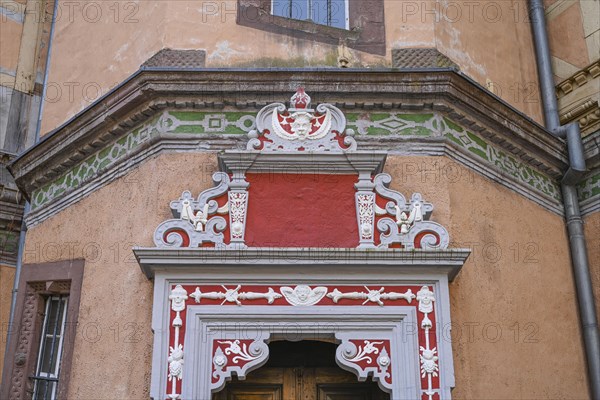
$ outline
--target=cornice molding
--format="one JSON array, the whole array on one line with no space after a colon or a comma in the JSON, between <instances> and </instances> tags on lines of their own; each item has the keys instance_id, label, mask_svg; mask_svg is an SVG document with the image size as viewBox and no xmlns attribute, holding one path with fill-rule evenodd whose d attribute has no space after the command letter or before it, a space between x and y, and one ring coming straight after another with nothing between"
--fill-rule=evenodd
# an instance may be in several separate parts
<instances>
[{"instance_id":1,"label":"cornice molding","mask_svg":"<svg viewBox=\"0 0 600 400\"><path fill-rule=\"evenodd\" d=\"M26 222L30 227L55 214L100 187L123 175L147 159L163 152L219 152L245 149L249 130L254 126L256 112L272 98L281 101L276 92L287 90L284 86L305 83L316 88L320 97L342 108L348 119L348 127L358 132L355 138L363 150L400 155L427 156L446 156L512 190L523 195L556 214L562 215L559 180L565 167L564 143L546 132L541 127L515 111L466 78L446 70L408 73L353 71L349 74L336 71L294 71L273 71L244 71L236 87L225 87L219 90L205 76L222 79L230 74L231 70L173 72L152 70L147 76L139 72L98 103L106 106L104 115L94 105L57 130L18 158L10 167L19 187L27 193L33 207ZM490 118L478 119L484 107L477 100L495 107L493 115L512 114L513 121L505 119L501 128L497 125L495 130L489 127ZM348 93L349 77L360 81L354 93ZM141 80L135 91L127 92L132 80ZM319 169L312 159L307 161L306 168ZM357 160L361 162L368 161L376 169L377 160ZM193 86L183 93L181 87L186 83ZM394 96L390 85L403 92ZM174 79L157 82L160 75ZM271 84L257 80L273 77ZM347 168L354 169L353 162L348 161ZM338 82L324 81L328 76ZM336 91L330 85L345 88ZM465 109L477 110L467 115ZM458 95L468 90L469 96ZM545 134L545 142L537 146ZM421 83L418 91L412 86Z\"/></svg>"},{"instance_id":2,"label":"cornice molding","mask_svg":"<svg viewBox=\"0 0 600 400\"><path fill-rule=\"evenodd\" d=\"M14 154L5 152L0 150L0 264L11 265L16 265L18 250L18 242L24 209L24 200L22 195L16 185L13 178L7 170L6 166L11 160L15 158Z\"/></svg>"},{"instance_id":3,"label":"cornice molding","mask_svg":"<svg viewBox=\"0 0 600 400\"><path fill-rule=\"evenodd\" d=\"M374 175L383 172L387 151L372 152L358 151L345 153L339 152L308 152L304 153L294 152L278 152L268 153L257 151L226 151L219 155L219 162L222 170L228 173L239 171L246 173L266 173L278 171L290 173L305 173L354 174L360 170L365 170Z\"/></svg>"},{"instance_id":4,"label":"cornice molding","mask_svg":"<svg viewBox=\"0 0 600 400\"><path fill-rule=\"evenodd\" d=\"M582 86L595 79L596 78L600 77L600 60L598 60L586 67L577 72L570 77L557 84L557 96L559 99L563 97L577 88Z\"/></svg>"},{"instance_id":5,"label":"cornice molding","mask_svg":"<svg viewBox=\"0 0 600 400\"><path fill-rule=\"evenodd\" d=\"M282 268L290 268L294 271L309 269L323 270L323 266L341 265L347 268L356 268L364 272L365 265L369 265L369 270L375 272L374 268L379 267L390 272L395 271L399 274L446 274L450 281L456 276L472 250L465 249L431 250L375 249L343 248L254 248L238 249L196 248L192 249L178 248L150 248L134 247L133 251L143 271L150 280L157 271L168 272L197 272L200 267L204 273L214 269L222 270L236 268L243 269L252 268L258 272L259 267L263 270L276 269L280 274Z\"/></svg>"},{"instance_id":6,"label":"cornice molding","mask_svg":"<svg viewBox=\"0 0 600 400\"><path fill-rule=\"evenodd\" d=\"M539 125L469 79L453 71L443 70L413 71L409 72L357 70L209 70L176 71L153 69L139 71L98 101L46 136L36 145L21 155L10 167L18 185L27 194L58 177L65 171L107 144L124 135L133 128L153 117L166 108L257 111L264 105L284 98L300 84L305 85L320 102L329 102L345 110L437 110L481 136L490 140L514 156L556 179L560 177L566 168L565 144L561 139L555 138Z\"/></svg>"}]
</instances>

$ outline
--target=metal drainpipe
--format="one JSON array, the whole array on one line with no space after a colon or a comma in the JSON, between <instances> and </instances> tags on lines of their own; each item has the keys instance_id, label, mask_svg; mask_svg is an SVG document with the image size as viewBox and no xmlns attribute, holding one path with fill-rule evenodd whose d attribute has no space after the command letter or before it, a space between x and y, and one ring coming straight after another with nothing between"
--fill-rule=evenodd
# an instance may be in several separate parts
<instances>
[{"instance_id":1,"label":"metal drainpipe","mask_svg":"<svg viewBox=\"0 0 600 400\"><path fill-rule=\"evenodd\" d=\"M547 129L554 135L566 139L569 159L569 167L561 182L562 193L569 239L574 278L576 286L581 324L587 363L589 383L592 399L600 400L600 337L593 290L589 268L583 224L579 207L576 186L581 180L586 170L580 130L578 123L571 123L564 126L560 125L545 19L545 11L541 0L530 0L529 9L532 26L542 101L544 110L544 118Z\"/></svg>"},{"instance_id":2,"label":"metal drainpipe","mask_svg":"<svg viewBox=\"0 0 600 400\"><path fill-rule=\"evenodd\" d=\"M26 231L27 231L25 219L30 210L30 203L26 201L25 205L20 232L14 282L13 286L9 316L8 327L6 339L6 349L5 354L8 354L8 350L14 326L13 327L17 298L19 281L22 268L22 261L25 243ZM46 93L49 68L50 63L51 51L57 13L58 0L54 0L53 11L49 36L43 83L43 90L38 112L39 112L34 139L34 145L39 142L40 136L41 123L44 100Z\"/></svg>"}]
</instances>

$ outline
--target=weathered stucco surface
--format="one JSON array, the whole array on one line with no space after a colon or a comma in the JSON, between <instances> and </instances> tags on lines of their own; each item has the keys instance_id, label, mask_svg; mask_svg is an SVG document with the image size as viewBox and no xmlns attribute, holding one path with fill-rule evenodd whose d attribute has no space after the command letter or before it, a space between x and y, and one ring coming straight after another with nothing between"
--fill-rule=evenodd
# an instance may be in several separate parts
<instances>
[{"instance_id":1,"label":"weathered stucco surface","mask_svg":"<svg viewBox=\"0 0 600 400\"><path fill-rule=\"evenodd\" d=\"M600 316L600 212L596 212L583 218L584 219L584 233L586 238L590 271L592 282L595 292L596 307L597 315Z\"/></svg>"},{"instance_id":2,"label":"weathered stucco surface","mask_svg":"<svg viewBox=\"0 0 600 400\"><path fill-rule=\"evenodd\" d=\"M0 294L1 292L0 301L0 375L1 377L4 363L4 358L6 343L6 338L8 326L11 301L11 296L14 282L15 268L3 265L0 265Z\"/></svg>"},{"instance_id":3,"label":"weathered stucco surface","mask_svg":"<svg viewBox=\"0 0 600 400\"><path fill-rule=\"evenodd\" d=\"M391 186L406 195L416 191L421 192L426 200L434 203L433 219L447 227L454 247L471 247L472 253L454 282L450 284L453 350L457 386L453 393L454 398L486 399L533 398L588 398L587 385L577 309L566 232L563 219L545 210L526 199L463 167L450 160L442 158L390 157L386 167L396 175ZM418 167L424 172L413 172ZM560 380L549 377L560 376Z\"/></svg>"},{"instance_id":4,"label":"weathered stucco surface","mask_svg":"<svg viewBox=\"0 0 600 400\"><path fill-rule=\"evenodd\" d=\"M551 214L523 198L448 160L437 158L437 165L409 158L390 158L387 167L402 173L407 184L401 184L397 177L392 186L406 194L419 190L435 207L433 219L447 226L455 247L471 247L473 252L457 279L450 285L453 327L452 331L457 387L453 394L457 398L583 398L587 396L575 297L564 224L561 218ZM562 382L548 381L547 370L565 377ZM513 210L518 210L518 219L514 219ZM424 171L415 174L415 167Z\"/></svg>"},{"instance_id":5,"label":"weathered stucco surface","mask_svg":"<svg viewBox=\"0 0 600 400\"><path fill-rule=\"evenodd\" d=\"M438 2L439 14L438 21L435 25L435 46L459 65L462 72L469 76L520 111L541 123L542 117L531 26L527 18L527 3L523 1L485 1L479 2L460 1L456 2Z\"/></svg>"},{"instance_id":6,"label":"weathered stucco surface","mask_svg":"<svg viewBox=\"0 0 600 400\"><path fill-rule=\"evenodd\" d=\"M63 7L63 16L57 20L46 100L41 132L47 133L61 124L136 71L141 64L162 48L207 50L206 67L337 67L338 47L236 25L236 1L208 2L182 0L175 3L155 1L135 2L93 2L94 6L78 3L70 9ZM385 6L386 38L386 56L377 56L349 49L351 67L391 67L391 49L401 47L436 47L459 65L462 71L518 109L535 119L541 120L537 81L530 28L525 18L525 10L520 3L488 1L480 2L455 2L449 7L438 2L406 2L387 0Z\"/></svg>"},{"instance_id":7,"label":"weathered stucco surface","mask_svg":"<svg viewBox=\"0 0 600 400\"><path fill-rule=\"evenodd\" d=\"M0 53L2 56L0 59L0 66L6 71L15 73L18 60L20 42L22 31L22 24L19 23L5 17L0 19Z\"/></svg>"},{"instance_id":8,"label":"weathered stucco surface","mask_svg":"<svg viewBox=\"0 0 600 400\"><path fill-rule=\"evenodd\" d=\"M151 357L153 336L150 328L153 290L153 284L142 274L130 248L135 245L153 246L152 237L155 227L170 216L169 201L179 197L185 187L200 191L212 185L211 174L203 171L216 169L216 157L202 154L188 155L167 155L149 161L140 168L94 193L50 220L28 231L25 258L30 263L82 257L86 259L80 307L78 333L75 340L69 394L74 399L112 399L116 398L141 399L149 397ZM99 364L107 367L98 370Z\"/></svg>"},{"instance_id":9,"label":"weathered stucco surface","mask_svg":"<svg viewBox=\"0 0 600 400\"><path fill-rule=\"evenodd\" d=\"M394 177L391 187L408 196L416 190L435 206L433 219L448 228L455 247L473 247L473 252L460 274L450 286L453 324L452 336L457 387L453 395L458 398L586 398L587 387L574 289L563 220L521 196L445 158L389 156L386 168ZM72 257L86 257L84 280L69 395L76 399L147 398L150 379L152 340L150 325L153 286L142 274L130 251L133 245L151 246L153 229L162 221L170 217L169 202L188 188L195 195L212 185L211 175L216 169L216 156L204 154L165 154L147 161L132 173L93 193L68 209L28 231L26 251L27 262L50 261ZM97 365L111 366L99 371Z\"/></svg>"}]
</instances>

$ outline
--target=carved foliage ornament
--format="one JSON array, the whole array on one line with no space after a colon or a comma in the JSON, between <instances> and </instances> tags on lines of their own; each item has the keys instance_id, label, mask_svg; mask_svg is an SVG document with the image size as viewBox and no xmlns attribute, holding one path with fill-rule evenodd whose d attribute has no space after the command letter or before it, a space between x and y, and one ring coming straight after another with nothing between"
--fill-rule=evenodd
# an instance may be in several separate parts
<instances>
[{"instance_id":1,"label":"carved foliage ornament","mask_svg":"<svg viewBox=\"0 0 600 400\"><path fill-rule=\"evenodd\" d=\"M379 340L372 340L348 339L344 338L341 343L336 352L336 359L343 368L356 373L359 381L365 381L371 373L374 381L379 382L380 387L389 392L392 387L392 377L391 373L392 365L392 361L390 357L390 348L391 344L389 339Z\"/></svg>"},{"instance_id":2,"label":"carved foliage ornament","mask_svg":"<svg viewBox=\"0 0 600 400\"><path fill-rule=\"evenodd\" d=\"M386 248L396 244L405 249L446 249L449 244L449 234L443 226L433 221L429 221L433 208L432 204L424 201L420 193L414 193L408 203L402 194L390 189L391 178L389 174L382 173L375 176L373 180L375 191L379 197L388 200L383 208L375 204L375 212L378 218L377 223L377 228L381 235L379 247Z\"/></svg>"},{"instance_id":3,"label":"carved foliage ornament","mask_svg":"<svg viewBox=\"0 0 600 400\"><path fill-rule=\"evenodd\" d=\"M226 340L221 340L215 339L213 342L213 362L211 381L211 391L214 392L221 390L227 381L231 379L232 373L235 373L239 379L244 379L247 373L252 370L258 368L268 361L268 345L261 340L244 339Z\"/></svg>"},{"instance_id":4,"label":"carved foliage ornament","mask_svg":"<svg viewBox=\"0 0 600 400\"><path fill-rule=\"evenodd\" d=\"M316 111L310 107L311 99L305 92L303 88L298 88L297 92L291 97L289 109L283 103L274 103L266 106L256 115L256 130L249 132L248 150L275 151L327 151L338 152L356 150L356 142L353 137L354 132L346 129L346 120L344 114L336 107L330 104L321 104L316 107Z\"/></svg>"},{"instance_id":5,"label":"carved foliage ornament","mask_svg":"<svg viewBox=\"0 0 600 400\"><path fill-rule=\"evenodd\" d=\"M154 242L157 247L199 247L206 243L210 243L217 247L226 247L224 233L228 225L227 220L222 216L229 214L230 245L244 246L243 240L245 228L248 196L248 192L244 190L229 191L233 181L225 172L216 172L213 176L214 187L204 191L195 200L189 191L184 191L179 199L171 202L170 206L174 219L170 219L163 222L156 228L154 235ZM227 199L221 206L216 199L227 194Z\"/></svg>"}]
</instances>

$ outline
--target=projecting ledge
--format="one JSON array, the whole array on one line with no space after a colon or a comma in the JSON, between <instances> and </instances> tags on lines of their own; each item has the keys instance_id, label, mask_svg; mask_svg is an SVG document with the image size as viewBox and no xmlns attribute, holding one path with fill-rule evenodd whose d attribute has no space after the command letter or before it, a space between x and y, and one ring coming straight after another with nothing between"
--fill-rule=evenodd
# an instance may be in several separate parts
<instances>
[{"instance_id":1,"label":"projecting ledge","mask_svg":"<svg viewBox=\"0 0 600 400\"><path fill-rule=\"evenodd\" d=\"M189 272L204 272L212 270L235 269L243 272L248 270L286 274L296 271L318 275L322 272L332 273L330 267L339 270L339 274L356 273L364 273L367 265L369 273L383 273L392 275L415 274L429 275L436 274L445 274L451 282L464 264L470 253L470 249L426 250L335 248L245 248L241 249L219 248L146 248L134 247L133 251L142 270L149 279L153 278L156 271Z\"/></svg>"}]
</instances>

